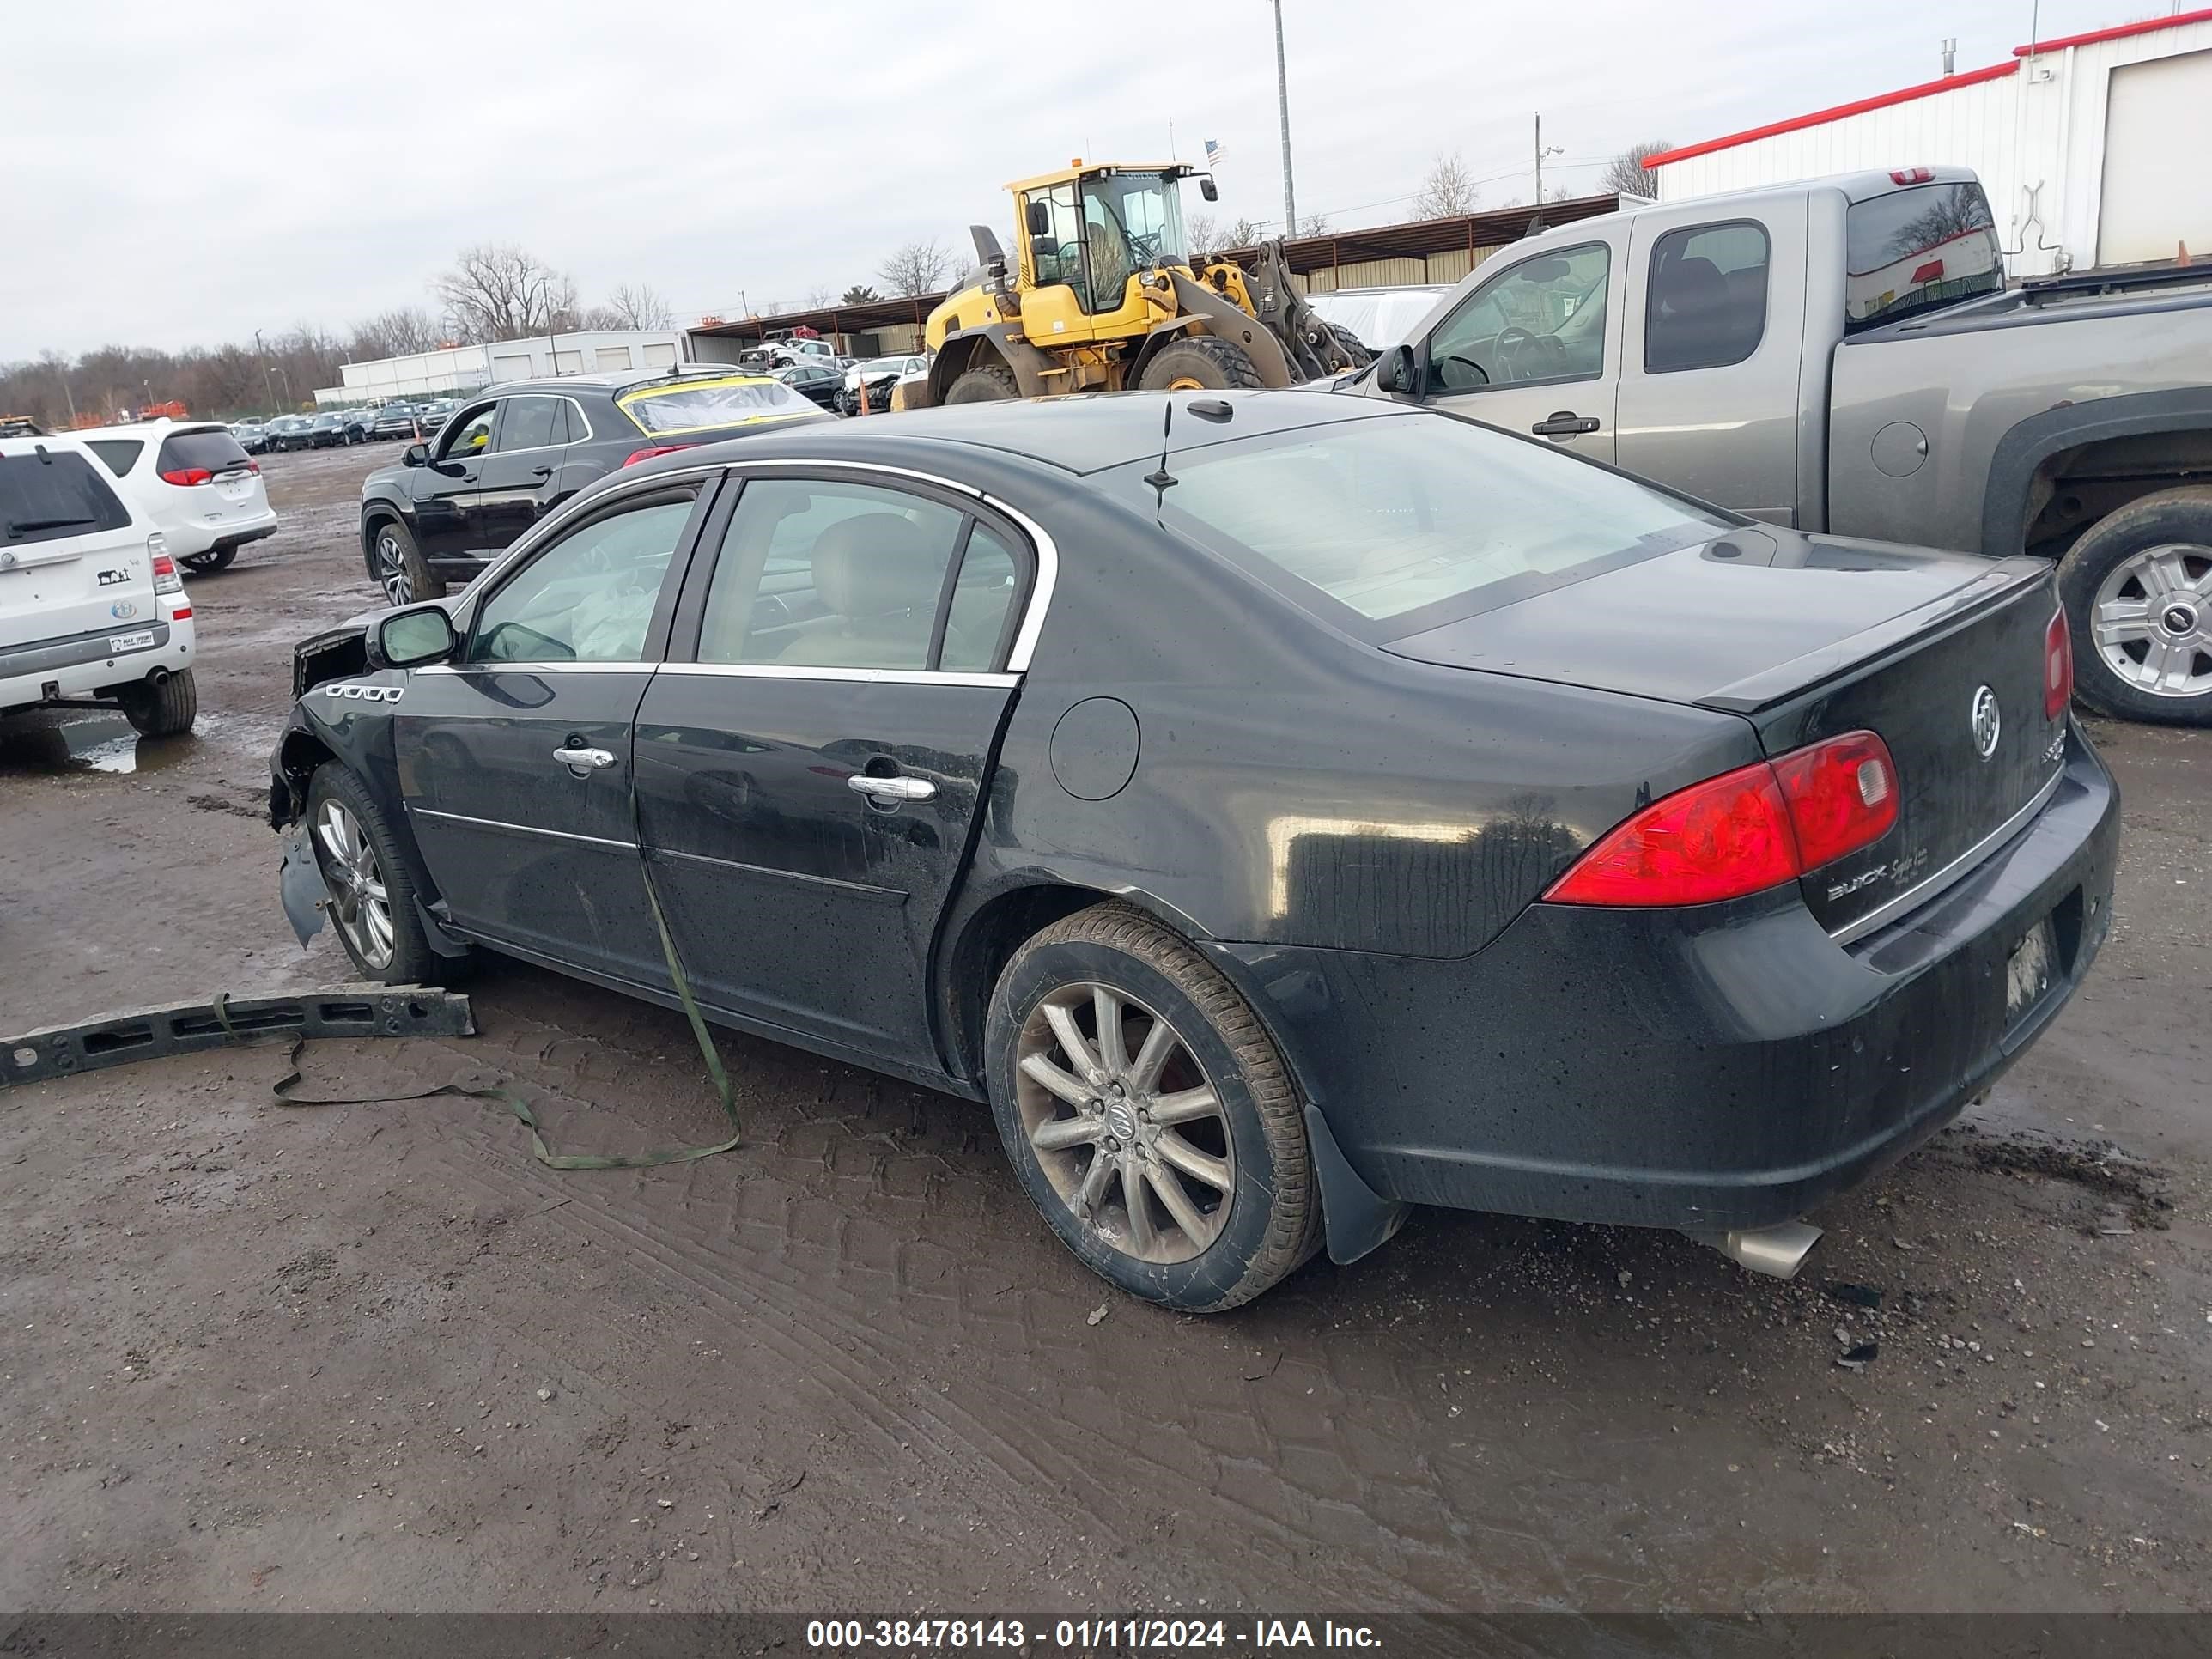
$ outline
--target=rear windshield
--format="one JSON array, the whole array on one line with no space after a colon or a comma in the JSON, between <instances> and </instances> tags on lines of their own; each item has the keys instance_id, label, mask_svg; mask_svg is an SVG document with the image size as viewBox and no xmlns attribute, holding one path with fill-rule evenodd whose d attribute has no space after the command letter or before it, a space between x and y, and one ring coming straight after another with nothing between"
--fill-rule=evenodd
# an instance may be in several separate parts
<instances>
[{"instance_id":1,"label":"rear windshield","mask_svg":"<svg viewBox=\"0 0 2212 1659\"><path fill-rule=\"evenodd\" d=\"M130 523L128 513L113 490L88 459L72 451L48 450L42 453L0 456L0 549L122 528Z\"/></svg>"},{"instance_id":2,"label":"rear windshield","mask_svg":"<svg viewBox=\"0 0 2212 1659\"><path fill-rule=\"evenodd\" d=\"M143 440L87 440L86 444L118 478L127 475L137 462L144 447Z\"/></svg>"},{"instance_id":3,"label":"rear windshield","mask_svg":"<svg viewBox=\"0 0 2212 1659\"><path fill-rule=\"evenodd\" d=\"M1846 334L2002 288L2002 248L1984 191L1978 184L1954 182L1901 190L1850 204L1846 212Z\"/></svg>"},{"instance_id":4,"label":"rear windshield","mask_svg":"<svg viewBox=\"0 0 2212 1659\"><path fill-rule=\"evenodd\" d=\"M649 435L665 435L819 415L815 404L777 380L751 377L645 386L620 395L616 403L641 433Z\"/></svg>"},{"instance_id":5,"label":"rear windshield","mask_svg":"<svg viewBox=\"0 0 2212 1659\"><path fill-rule=\"evenodd\" d=\"M1709 539L1735 522L1632 479L1466 420L1431 413L1351 420L1170 455L1166 467L1176 481L1159 499L1160 522L1229 556L1270 586L1348 632L1373 641L1396 639L1640 559ZM1158 458L1117 469L1121 485L1152 507L1156 491L1144 482Z\"/></svg>"},{"instance_id":6,"label":"rear windshield","mask_svg":"<svg viewBox=\"0 0 2212 1659\"><path fill-rule=\"evenodd\" d=\"M173 434L164 440L157 459L157 470L163 472L198 467L213 472L247 465L247 458L234 435L227 429L221 428Z\"/></svg>"}]
</instances>

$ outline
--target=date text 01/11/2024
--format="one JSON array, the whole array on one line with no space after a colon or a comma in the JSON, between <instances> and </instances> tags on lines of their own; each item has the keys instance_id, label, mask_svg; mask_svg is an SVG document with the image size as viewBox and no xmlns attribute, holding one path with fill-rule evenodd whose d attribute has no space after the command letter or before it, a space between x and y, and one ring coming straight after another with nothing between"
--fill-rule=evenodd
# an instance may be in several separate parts
<instances>
[{"instance_id":1,"label":"date text 01/11/2024","mask_svg":"<svg viewBox=\"0 0 2212 1659\"><path fill-rule=\"evenodd\" d=\"M1245 1629L1220 1620L1121 1618L1040 1620L1033 1626L1019 1619L810 1620L805 1633L809 1648L896 1652L969 1648L1018 1650L1047 1644L1060 1650L1137 1649L1173 1650L1243 1647L1261 1651L1319 1648L1375 1650L1382 1644L1370 1626L1296 1619L1256 1619Z\"/></svg>"}]
</instances>

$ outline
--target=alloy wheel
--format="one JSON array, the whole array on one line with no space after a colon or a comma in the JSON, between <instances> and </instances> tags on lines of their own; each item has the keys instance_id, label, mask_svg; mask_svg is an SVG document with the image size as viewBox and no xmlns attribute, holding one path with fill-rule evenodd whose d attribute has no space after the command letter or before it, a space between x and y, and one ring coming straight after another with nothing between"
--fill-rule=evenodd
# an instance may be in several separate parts
<instances>
[{"instance_id":1,"label":"alloy wheel","mask_svg":"<svg viewBox=\"0 0 2212 1659\"><path fill-rule=\"evenodd\" d=\"M386 530L379 533L375 544L378 581L387 600L396 607L411 604L414 598L413 582L407 568L405 551L393 532Z\"/></svg>"},{"instance_id":2,"label":"alloy wheel","mask_svg":"<svg viewBox=\"0 0 2212 1659\"><path fill-rule=\"evenodd\" d=\"M363 963L375 969L391 966L395 951L395 937L388 892L372 845L359 822L343 802L331 799L322 801L314 829L318 858L330 895L330 912Z\"/></svg>"},{"instance_id":3,"label":"alloy wheel","mask_svg":"<svg viewBox=\"0 0 2212 1659\"><path fill-rule=\"evenodd\" d=\"M2130 556L2114 567L2099 588L2091 617L2091 635L2103 663L2121 680L2155 696L2179 698L2212 695L2212 546L2176 543L2150 548Z\"/></svg>"},{"instance_id":4,"label":"alloy wheel","mask_svg":"<svg viewBox=\"0 0 2212 1659\"><path fill-rule=\"evenodd\" d=\"M1047 1179L1079 1224L1115 1251L1149 1263L1170 1264L1192 1260L1214 1243L1228 1221L1236 1187L1235 1151L1225 1110L1201 1062L1166 1019L1124 991L1096 983L1077 983L1052 990L1032 1009L1017 1040L1015 1092L1021 1124Z\"/></svg>"}]
</instances>

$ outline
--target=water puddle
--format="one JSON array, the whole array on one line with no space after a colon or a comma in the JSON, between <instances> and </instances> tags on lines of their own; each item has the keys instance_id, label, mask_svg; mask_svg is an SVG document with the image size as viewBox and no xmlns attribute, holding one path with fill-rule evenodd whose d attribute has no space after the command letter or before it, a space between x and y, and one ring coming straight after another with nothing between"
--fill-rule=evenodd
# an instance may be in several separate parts
<instances>
[{"instance_id":1,"label":"water puddle","mask_svg":"<svg viewBox=\"0 0 2212 1659\"><path fill-rule=\"evenodd\" d=\"M87 711L41 711L0 720L0 776L92 772L121 774L157 771L181 763L195 752L197 745L225 722L219 716L201 715L195 733L166 738L141 738L120 713Z\"/></svg>"}]
</instances>

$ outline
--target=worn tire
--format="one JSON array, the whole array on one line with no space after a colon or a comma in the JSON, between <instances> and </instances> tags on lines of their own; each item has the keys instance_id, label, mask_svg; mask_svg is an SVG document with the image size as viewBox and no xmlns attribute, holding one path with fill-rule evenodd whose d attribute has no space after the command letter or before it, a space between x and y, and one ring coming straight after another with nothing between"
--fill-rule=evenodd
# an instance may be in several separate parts
<instances>
[{"instance_id":1,"label":"worn tire","mask_svg":"<svg viewBox=\"0 0 2212 1659\"><path fill-rule=\"evenodd\" d=\"M319 835L324 802L340 801L361 828L373 852L379 877L386 891L393 940L391 963L380 966L365 957L341 921L334 900L327 913L332 929L357 971L368 980L386 984L430 984L452 976L451 965L465 959L444 957L430 948L415 905L419 885L413 866L366 787L341 762L330 761L319 767L309 781L306 807L311 840L328 885L329 849Z\"/></svg>"},{"instance_id":2,"label":"worn tire","mask_svg":"<svg viewBox=\"0 0 2212 1659\"><path fill-rule=\"evenodd\" d=\"M1259 388L1265 384L1250 356L1237 343L1212 336L1185 336L1162 347L1146 364L1139 378L1139 389L1150 390Z\"/></svg>"},{"instance_id":3,"label":"worn tire","mask_svg":"<svg viewBox=\"0 0 2212 1659\"><path fill-rule=\"evenodd\" d=\"M170 674L159 686L140 684L124 691L118 699L125 715L137 733L149 738L182 735L191 731L197 717L197 690L192 671L186 669Z\"/></svg>"},{"instance_id":4,"label":"worn tire","mask_svg":"<svg viewBox=\"0 0 2212 1659\"><path fill-rule=\"evenodd\" d=\"M963 372L953 380L944 400L946 405L1017 398L1021 395L1016 377L1010 368L996 362L977 365Z\"/></svg>"},{"instance_id":5,"label":"worn tire","mask_svg":"<svg viewBox=\"0 0 2212 1659\"><path fill-rule=\"evenodd\" d=\"M2197 620L2194 634L2202 644L2195 657L2201 673L2212 668L2212 488L2196 486L2165 490L2131 502L2096 522L2075 543L2059 564L2057 586L2071 628L2076 696L2105 714L2142 721L2203 726L2212 725L2212 687L2187 696L2162 694L2131 682L2107 663L2096 641L2094 625L2099 592L2124 563L2150 549L2175 544L2197 550L2183 559L2195 589L2185 600Z\"/></svg>"},{"instance_id":6,"label":"worn tire","mask_svg":"<svg viewBox=\"0 0 2212 1659\"><path fill-rule=\"evenodd\" d=\"M186 568L198 574L210 574L227 568L234 561L238 549L234 546L210 550L200 553L179 556L178 562Z\"/></svg>"},{"instance_id":7,"label":"worn tire","mask_svg":"<svg viewBox=\"0 0 2212 1659\"><path fill-rule=\"evenodd\" d=\"M1340 349L1346 353L1349 361L1349 368L1355 371L1372 362L1376 355L1352 331L1342 325L1327 323L1326 327Z\"/></svg>"},{"instance_id":8,"label":"worn tire","mask_svg":"<svg viewBox=\"0 0 2212 1659\"><path fill-rule=\"evenodd\" d=\"M1052 1229L1085 1266L1131 1295L1181 1311L1212 1312L1238 1306L1270 1288L1312 1255L1321 1240L1320 1200L1301 1098L1286 1061L1250 1006L1231 983L1188 942L1146 912L1122 902L1104 902L1054 923L1021 945L1000 975L987 1015L986 1047L989 1093L1000 1134L1023 1187ZM1234 1153L1234 1183L1227 1219L1207 1248L1187 1261L1159 1264L1122 1252L1079 1218L1046 1175L1022 1121L1016 1086L1018 1034L1042 998L1055 990L1086 983L1106 985L1159 1012L1201 1064L1221 1105Z\"/></svg>"},{"instance_id":9,"label":"worn tire","mask_svg":"<svg viewBox=\"0 0 2212 1659\"><path fill-rule=\"evenodd\" d=\"M396 520L379 520L371 536L367 568L390 605L404 605L443 597L447 590L444 582L429 568L409 530Z\"/></svg>"}]
</instances>

